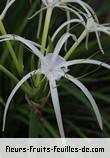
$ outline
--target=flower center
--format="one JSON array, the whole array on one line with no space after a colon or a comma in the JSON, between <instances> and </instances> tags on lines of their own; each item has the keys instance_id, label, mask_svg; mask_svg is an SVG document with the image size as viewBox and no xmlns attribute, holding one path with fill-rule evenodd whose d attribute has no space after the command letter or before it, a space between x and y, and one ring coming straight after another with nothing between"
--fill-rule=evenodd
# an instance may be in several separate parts
<instances>
[{"instance_id":1,"label":"flower center","mask_svg":"<svg viewBox=\"0 0 110 158\"><path fill-rule=\"evenodd\" d=\"M55 80L58 80L65 75L66 72L68 71L67 66L62 66L64 67L60 66L63 64L63 65L67 62L60 56L58 54L56 58L55 56L55 60L53 60L54 54L50 53L48 54L44 57L44 60L45 61L41 62L41 71L49 80L52 76Z\"/></svg>"},{"instance_id":2,"label":"flower center","mask_svg":"<svg viewBox=\"0 0 110 158\"><path fill-rule=\"evenodd\" d=\"M97 24L92 17L90 18L88 18L87 23L87 24L86 28L88 32L92 32L96 31L97 25Z\"/></svg>"},{"instance_id":3,"label":"flower center","mask_svg":"<svg viewBox=\"0 0 110 158\"><path fill-rule=\"evenodd\" d=\"M49 68L49 70L50 72L55 71L51 68Z\"/></svg>"}]
</instances>

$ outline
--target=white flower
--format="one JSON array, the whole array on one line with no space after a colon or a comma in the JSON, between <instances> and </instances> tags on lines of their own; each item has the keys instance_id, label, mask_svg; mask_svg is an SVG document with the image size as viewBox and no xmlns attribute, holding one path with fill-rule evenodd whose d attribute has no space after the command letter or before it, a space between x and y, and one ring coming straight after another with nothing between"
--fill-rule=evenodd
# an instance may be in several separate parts
<instances>
[{"instance_id":1,"label":"white flower","mask_svg":"<svg viewBox=\"0 0 110 158\"><path fill-rule=\"evenodd\" d=\"M63 77L72 82L80 89L81 89L91 104L96 116L98 122L101 129L103 128L101 116L96 103L90 92L88 90L78 79L68 74L68 68L70 65L81 64L90 64L99 65L104 67L108 69L110 69L110 65L107 64L100 61L88 59L82 59L67 61L62 57L59 54L62 47L65 42L71 35L72 34L66 33L60 39L56 45L55 49L54 49L53 53L48 53L47 55L43 56L39 50L35 47L35 43L19 36L13 35L8 35L0 36L0 41L12 40L16 40L21 42L30 48L34 54L38 57L39 57L41 64L40 68L31 72L30 72L21 79L12 91L10 95L7 100L4 113L3 124L3 131L5 127L5 122L8 108L13 97L18 90L24 82L30 78L31 76L39 74L43 74L47 79L49 83L51 95L52 100L56 116L59 130L60 132L61 137L65 137L62 121L61 114L59 99L58 94L56 81L60 80Z\"/></svg>"},{"instance_id":2,"label":"white flower","mask_svg":"<svg viewBox=\"0 0 110 158\"><path fill-rule=\"evenodd\" d=\"M99 36L99 32L102 32L108 35L110 35L110 27L106 26L109 24L100 24L95 21L94 18L90 17L91 18L88 18L86 26L85 24L86 33L87 31L87 36L89 36L89 33L95 32L99 47L101 52L104 53L101 43Z\"/></svg>"},{"instance_id":3,"label":"white flower","mask_svg":"<svg viewBox=\"0 0 110 158\"><path fill-rule=\"evenodd\" d=\"M83 32L79 38L77 39L76 44L77 45L79 45L86 36L86 48L88 48L88 44L89 34L91 33L95 33L96 35L97 40L100 51L104 54L104 51L101 44L100 38L99 35L100 37L100 32L102 32L108 35L110 35L110 26L109 26L110 24L106 23L108 24L101 24L96 21L97 20L92 17L87 18L86 16L87 20L87 22L84 21L80 19L72 19L65 22L61 25L60 26L55 32L52 37L52 40L54 40L58 33L66 26L71 24L76 23L82 24L85 28Z\"/></svg>"},{"instance_id":4,"label":"white flower","mask_svg":"<svg viewBox=\"0 0 110 158\"><path fill-rule=\"evenodd\" d=\"M69 20L68 12L69 14L69 12L73 13L80 18L82 18L82 15L81 17L80 13L86 16L86 17L90 17L93 16L96 20L97 21L98 21L97 17L95 13L91 7L86 3L81 0L42 0L43 6L42 4L41 9L34 13L29 19L31 19L44 10L50 8L50 7L52 8L56 8L54 7L60 8L65 10L67 15L67 20ZM77 7L71 5L67 5L70 4L73 3L77 4L82 7L85 12L84 12L79 9L77 9Z\"/></svg>"},{"instance_id":5,"label":"white flower","mask_svg":"<svg viewBox=\"0 0 110 158\"><path fill-rule=\"evenodd\" d=\"M5 16L8 10L15 1L16 0L7 0L6 4L4 9L0 15L1 20L4 19Z\"/></svg>"},{"instance_id":6,"label":"white flower","mask_svg":"<svg viewBox=\"0 0 110 158\"><path fill-rule=\"evenodd\" d=\"M42 0L43 4L48 7L50 6L55 7L60 7L58 8L63 7L69 6L66 4L71 3L75 3L81 6L86 12L89 16L91 15L90 12L92 11L93 12L92 8L91 10L90 7L90 6L81 0Z\"/></svg>"}]
</instances>

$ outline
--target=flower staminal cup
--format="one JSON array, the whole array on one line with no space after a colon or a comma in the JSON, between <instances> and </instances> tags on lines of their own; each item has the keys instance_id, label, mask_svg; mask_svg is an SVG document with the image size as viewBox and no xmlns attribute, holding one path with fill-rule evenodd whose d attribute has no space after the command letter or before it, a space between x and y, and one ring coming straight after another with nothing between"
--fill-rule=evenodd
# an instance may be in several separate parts
<instances>
[{"instance_id":1,"label":"flower staminal cup","mask_svg":"<svg viewBox=\"0 0 110 158\"><path fill-rule=\"evenodd\" d=\"M41 53L35 46L35 43L19 36L8 35L4 36L0 36L0 41L13 40L17 40L21 42L30 48L35 55L40 58L41 67L37 70L30 72L21 79L12 91L10 95L7 100L4 113L3 122L3 132L5 128L5 122L8 108L12 99L15 94L25 81L29 79L31 76L39 74L43 74L47 79L49 83L51 96L55 112L59 130L61 137L65 137L62 120L60 106L58 94L57 85L56 81L60 80L62 77L70 81L76 85L85 95L91 104L95 114L98 122L101 129L103 129L102 121L101 116L96 103L94 99L88 89L76 78L68 74L68 67L72 65L81 64L88 64L99 65L104 67L108 69L110 69L110 65L107 64L100 61L88 59L82 59L67 61L61 56L59 54L61 49L65 42L71 35L72 34L65 33L60 39L56 45L55 49L54 49L53 53L48 54L44 56Z\"/></svg>"}]
</instances>

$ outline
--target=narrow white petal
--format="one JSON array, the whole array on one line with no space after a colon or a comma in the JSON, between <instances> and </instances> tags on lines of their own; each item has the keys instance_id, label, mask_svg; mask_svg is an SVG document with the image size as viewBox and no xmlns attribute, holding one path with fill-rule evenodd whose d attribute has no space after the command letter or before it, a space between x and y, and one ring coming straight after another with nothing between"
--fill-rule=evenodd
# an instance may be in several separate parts
<instances>
[{"instance_id":1,"label":"narrow white petal","mask_svg":"<svg viewBox=\"0 0 110 158\"><path fill-rule=\"evenodd\" d=\"M6 41L9 40L15 40L13 36L15 35L13 35L9 34L11 35L8 34L6 35L0 36L0 42ZM27 41L29 42L33 45L39 48L41 48L41 45L33 41L29 40ZM26 40L27 40L27 39L26 38ZM46 50L46 49L45 48L45 50Z\"/></svg>"},{"instance_id":2,"label":"narrow white petal","mask_svg":"<svg viewBox=\"0 0 110 158\"><path fill-rule=\"evenodd\" d=\"M56 45L56 46L53 53L52 61L50 62L54 63L56 59L56 58L58 55L62 47L67 39L71 36L73 36L73 35L69 33L65 33L65 34L61 36L61 37Z\"/></svg>"},{"instance_id":3,"label":"narrow white petal","mask_svg":"<svg viewBox=\"0 0 110 158\"><path fill-rule=\"evenodd\" d=\"M0 16L2 20L4 18L7 11L15 1L16 0L10 0L12 1L7 1L6 5L3 11Z\"/></svg>"},{"instance_id":4,"label":"narrow white petal","mask_svg":"<svg viewBox=\"0 0 110 158\"><path fill-rule=\"evenodd\" d=\"M41 13L49 7L42 7L41 9L36 12L30 17L27 19L30 20L32 19L40 13Z\"/></svg>"},{"instance_id":5,"label":"narrow white petal","mask_svg":"<svg viewBox=\"0 0 110 158\"><path fill-rule=\"evenodd\" d=\"M80 15L78 11L77 11L72 8L71 8L66 5L61 5L57 7L61 8L66 10L64 11L69 11L69 12L74 14L83 22L84 22L84 18Z\"/></svg>"},{"instance_id":6,"label":"narrow white petal","mask_svg":"<svg viewBox=\"0 0 110 158\"><path fill-rule=\"evenodd\" d=\"M89 33L87 33L85 46L88 51L88 43L89 37Z\"/></svg>"},{"instance_id":7,"label":"narrow white petal","mask_svg":"<svg viewBox=\"0 0 110 158\"><path fill-rule=\"evenodd\" d=\"M31 41L23 38L24 37L17 36L15 35L14 39L23 43L31 49L36 56L37 56L42 60L43 60L43 56L39 50L30 42Z\"/></svg>"},{"instance_id":8,"label":"narrow white petal","mask_svg":"<svg viewBox=\"0 0 110 158\"><path fill-rule=\"evenodd\" d=\"M7 0L6 5L11 1L9 0Z\"/></svg>"},{"instance_id":9,"label":"narrow white petal","mask_svg":"<svg viewBox=\"0 0 110 158\"><path fill-rule=\"evenodd\" d=\"M91 64L100 66L105 67L105 68L110 69L110 65L103 62L97 60L87 59L75 59L77 60L72 60L68 61L64 64L61 64L60 67L67 66L69 66L79 64Z\"/></svg>"},{"instance_id":10,"label":"narrow white petal","mask_svg":"<svg viewBox=\"0 0 110 158\"><path fill-rule=\"evenodd\" d=\"M41 53L34 45L35 45L33 41L28 40L22 37L15 35L8 34L6 35L0 36L0 42L8 40L14 40L22 42L24 44L32 50L32 54L33 53L43 61L44 59L43 55Z\"/></svg>"},{"instance_id":11,"label":"narrow white petal","mask_svg":"<svg viewBox=\"0 0 110 158\"><path fill-rule=\"evenodd\" d=\"M13 34L8 34L0 36L0 40L3 41L4 41L5 37L6 39L9 38L11 39L9 40L13 39Z\"/></svg>"},{"instance_id":12,"label":"narrow white petal","mask_svg":"<svg viewBox=\"0 0 110 158\"><path fill-rule=\"evenodd\" d=\"M11 101L15 94L25 81L27 80L33 75L40 73L40 71L39 70L35 70L31 72L24 76L17 84L12 91L10 95L7 100L4 112L3 121L3 130L2 128L3 132L5 128L5 124L7 112Z\"/></svg>"},{"instance_id":13,"label":"narrow white petal","mask_svg":"<svg viewBox=\"0 0 110 158\"><path fill-rule=\"evenodd\" d=\"M71 36L73 35L69 33L65 33L65 34L61 36L61 37L57 43L55 47L54 52L53 51L54 55L56 55L54 54L58 55L62 47L66 41L70 36Z\"/></svg>"},{"instance_id":14,"label":"narrow white petal","mask_svg":"<svg viewBox=\"0 0 110 158\"><path fill-rule=\"evenodd\" d=\"M110 27L108 28L109 27L100 26L96 29L99 31L104 33L108 35L110 35Z\"/></svg>"},{"instance_id":15,"label":"narrow white petal","mask_svg":"<svg viewBox=\"0 0 110 158\"><path fill-rule=\"evenodd\" d=\"M92 14L95 19L98 24L99 22L98 18L95 12L87 3L83 2L85 6L86 7L87 7Z\"/></svg>"},{"instance_id":16,"label":"narrow white petal","mask_svg":"<svg viewBox=\"0 0 110 158\"><path fill-rule=\"evenodd\" d=\"M101 129L103 129L102 121L101 116L96 103L90 92L88 90L80 81L70 75L66 74L65 77L67 79L74 83L77 87L79 87L88 99L91 104L96 116L98 122Z\"/></svg>"},{"instance_id":17,"label":"narrow white petal","mask_svg":"<svg viewBox=\"0 0 110 158\"><path fill-rule=\"evenodd\" d=\"M96 36L99 47L100 51L104 54L104 50L103 50L99 36L98 31L96 31Z\"/></svg>"},{"instance_id":18,"label":"narrow white petal","mask_svg":"<svg viewBox=\"0 0 110 158\"><path fill-rule=\"evenodd\" d=\"M78 0L61 0L61 2L66 3L73 3L71 2L79 4L83 9L87 12L88 16L91 16L91 14L88 9L85 5L86 4L82 2L84 1Z\"/></svg>"},{"instance_id":19,"label":"narrow white petal","mask_svg":"<svg viewBox=\"0 0 110 158\"><path fill-rule=\"evenodd\" d=\"M39 48L41 48L41 45L33 41L28 40L30 43ZM45 48L45 50L46 50L46 49Z\"/></svg>"},{"instance_id":20,"label":"narrow white petal","mask_svg":"<svg viewBox=\"0 0 110 158\"><path fill-rule=\"evenodd\" d=\"M102 23L104 24L100 24L100 26L108 26L106 27L110 26L110 23Z\"/></svg>"},{"instance_id":21,"label":"narrow white petal","mask_svg":"<svg viewBox=\"0 0 110 158\"><path fill-rule=\"evenodd\" d=\"M51 94L53 104L55 112L58 125L58 126L60 133L61 137L64 138L65 136L63 126L61 114L60 105L59 101L57 88L56 83L54 79L50 79L49 81Z\"/></svg>"},{"instance_id":22,"label":"narrow white petal","mask_svg":"<svg viewBox=\"0 0 110 158\"><path fill-rule=\"evenodd\" d=\"M0 42L3 42L9 40L11 39L6 37L5 39L0 39Z\"/></svg>"},{"instance_id":23,"label":"narrow white petal","mask_svg":"<svg viewBox=\"0 0 110 158\"><path fill-rule=\"evenodd\" d=\"M66 11L67 19L67 21L70 21L71 20L71 16L69 11ZM67 33L68 33L70 28L70 24L68 24L67 27Z\"/></svg>"},{"instance_id":24,"label":"narrow white petal","mask_svg":"<svg viewBox=\"0 0 110 158\"><path fill-rule=\"evenodd\" d=\"M68 21L67 21L62 24L55 32L52 37L52 42L54 40L56 36L63 28L69 24L74 23L81 23L82 25L82 21L79 19L73 19Z\"/></svg>"}]
</instances>

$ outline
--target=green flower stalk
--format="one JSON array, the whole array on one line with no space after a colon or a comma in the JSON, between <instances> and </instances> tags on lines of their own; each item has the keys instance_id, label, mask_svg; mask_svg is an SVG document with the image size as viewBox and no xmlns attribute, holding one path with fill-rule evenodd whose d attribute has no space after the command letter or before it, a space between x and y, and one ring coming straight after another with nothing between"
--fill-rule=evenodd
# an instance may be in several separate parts
<instances>
[{"instance_id":1,"label":"green flower stalk","mask_svg":"<svg viewBox=\"0 0 110 158\"><path fill-rule=\"evenodd\" d=\"M6 14L8 10L13 4L15 1L16 0L7 0L6 4L4 9L0 15L0 31L2 35L8 34L7 33L4 26L3 22L3 18L4 19ZM16 54L10 42L8 41L6 41L6 45L8 49L8 51L9 51L15 66L19 74L22 74L23 72L23 70L21 66L18 61L17 56L16 58Z\"/></svg>"},{"instance_id":2,"label":"green flower stalk","mask_svg":"<svg viewBox=\"0 0 110 158\"><path fill-rule=\"evenodd\" d=\"M53 7L49 7L47 10L45 21L43 33L42 37L41 48L41 52L44 54L45 49L46 45L47 39L49 28L51 18Z\"/></svg>"},{"instance_id":3,"label":"green flower stalk","mask_svg":"<svg viewBox=\"0 0 110 158\"><path fill-rule=\"evenodd\" d=\"M71 54L72 56L75 50L83 40L86 36L87 34L86 30L83 31L83 32L77 40L68 51L65 56L64 58L67 60L70 56L71 58Z\"/></svg>"},{"instance_id":4,"label":"green flower stalk","mask_svg":"<svg viewBox=\"0 0 110 158\"><path fill-rule=\"evenodd\" d=\"M1 71L8 77L13 81L16 83L20 82L19 81L19 79L12 73L2 65L0 65L0 71ZM22 90L28 95L31 96L32 94L30 91L29 87L25 86L22 86Z\"/></svg>"}]
</instances>

